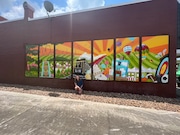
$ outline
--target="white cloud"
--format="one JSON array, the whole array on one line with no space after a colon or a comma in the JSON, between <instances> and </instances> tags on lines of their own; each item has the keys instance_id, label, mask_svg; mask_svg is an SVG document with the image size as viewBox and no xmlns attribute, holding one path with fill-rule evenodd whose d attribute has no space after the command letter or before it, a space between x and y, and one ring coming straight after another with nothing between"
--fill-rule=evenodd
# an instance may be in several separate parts
<instances>
[{"instance_id":1,"label":"white cloud","mask_svg":"<svg viewBox=\"0 0 180 135\"><path fill-rule=\"evenodd\" d=\"M6 10L10 8L12 8L13 4L13 2L16 0L0 0L0 6L1 12Z\"/></svg>"},{"instance_id":2,"label":"white cloud","mask_svg":"<svg viewBox=\"0 0 180 135\"><path fill-rule=\"evenodd\" d=\"M66 7L59 7L58 5L54 4L54 7L56 11L49 14L51 15L55 14L59 14L67 12L75 11L85 9L93 8L103 6L105 5L105 0L68 0L66 1L67 5ZM0 9L2 9L4 10L1 10L0 15L8 19L9 20L21 18L25 17L24 16L24 11L23 4L24 0L0 0ZM38 3L32 0L25 0L35 9L34 18L47 16L47 14L45 10L43 4L43 0L41 6L38 5ZM4 8L5 6L6 8L6 9ZM7 10L8 9L10 10Z\"/></svg>"},{"instance_id":3,"label":"white cloud","mask_svg":"<svg viewBox=\"0 0 180 135\"><path fill-rule=\"evenodd\" d=\"M69 11L74 11L79 10L92 8L102 6L106 5L105 4L105 0L82 0L84 1L80 0L67 0L67 8L69 8Z\"/></svg>"},{"instance_id":4,"label":"white cloud","mask_svg":"<svg viewBox=\"0 0 180 135\"><path fill-rule=\"evenodd\" d=\"M9 20L20 18L22 18L24 14L24 11L23 6L14 6L11 8L12 9L7 12L2 13L1 16L3 16L3 17L8 19Z\"/></svg>"},{"instance_id":5,"label":"white cloud","mask_svg":"<svg viewBox=\"0 0 180 135\"><path fill-rule=\"evenodd\" d=\"M64 13L69 12L76 11L80 10L93 8L103 6L105 5L105 0L68 0L66 1L67 5L66 7L59 7L58 5L54 5L55 12L49 13L52 15Z\"/></svg>"}]
</instances>

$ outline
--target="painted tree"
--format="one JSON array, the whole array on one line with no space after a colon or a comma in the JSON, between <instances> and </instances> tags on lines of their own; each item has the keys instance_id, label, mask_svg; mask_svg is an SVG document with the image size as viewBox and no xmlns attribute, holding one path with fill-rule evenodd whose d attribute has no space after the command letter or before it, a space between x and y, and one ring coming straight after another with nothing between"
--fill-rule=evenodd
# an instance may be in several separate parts
<instances>
[{"instance_id":1,"label":"painted tree","mask_svg":"<svg viewBox=\"0 0 180 135\"><path fill-rule=\"evenodd\" d=\"M38 64L38 58L37 60L38 56L38 45L26 45L26 60L27 70L28 68L28 64L33 63ZM36 57L33 57L34 56Z\"/></svg>"}]
</instances>

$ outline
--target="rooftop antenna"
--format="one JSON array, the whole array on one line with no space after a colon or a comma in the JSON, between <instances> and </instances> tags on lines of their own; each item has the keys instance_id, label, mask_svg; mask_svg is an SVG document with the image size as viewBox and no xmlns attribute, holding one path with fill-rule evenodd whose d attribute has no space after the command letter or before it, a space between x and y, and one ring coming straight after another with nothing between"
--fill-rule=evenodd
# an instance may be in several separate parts
<instances>
[{"instance_id":1,"label":"rooftop antenna","mask_svg":"<svg viewBox=\"0 0 180 135\"><path fill-rule=\"evenodd\" d=\"M49 18L49 13L53 11L54 9L54 8L53 4L49 1L45 0L44 3L44 7L46 10L48 16Z\"/></svg>"}]
</instances>

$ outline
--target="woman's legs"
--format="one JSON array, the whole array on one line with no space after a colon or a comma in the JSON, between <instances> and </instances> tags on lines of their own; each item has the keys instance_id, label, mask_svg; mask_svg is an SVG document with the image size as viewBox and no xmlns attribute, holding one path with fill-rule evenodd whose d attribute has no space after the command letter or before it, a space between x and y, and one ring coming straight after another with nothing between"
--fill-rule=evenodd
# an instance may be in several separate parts
<instances>
[{"instance_id":1,"label":"woman's legs","mask_svg":"<svg viewBox=\"0 0 180 135\"><path fill-rule=\"evenodd\" d=\"M75 86L75 89L79 95L80 94L82 93L82 89L78 86Z\"/></svg>"}]
</instances>

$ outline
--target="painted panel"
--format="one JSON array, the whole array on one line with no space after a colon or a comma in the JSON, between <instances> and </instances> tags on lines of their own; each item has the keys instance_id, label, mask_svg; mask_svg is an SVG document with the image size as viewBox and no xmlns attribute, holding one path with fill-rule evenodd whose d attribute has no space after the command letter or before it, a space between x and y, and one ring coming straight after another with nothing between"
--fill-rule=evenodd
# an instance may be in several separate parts
<instances>
[{"instance_id":1,"label":"painted panel","mask_svg":"<svg viewBox=\"0 0 180 135\"><path fill-rule=\"evenodd\" d=\"M139 58L140 50L136 50L136 47L139 46L139 37L128 37L124 38L117 38L116 41L116 53L115 70L115 75L116 81L135 81L135 82L139 81Z\"/></svg>"},{"instance_id":2,"label":"painted panel","mask_svg":"<svg viewBox=\"0 0 180 135\"><path fill-rule=\"evenodd\" d=\"M73 43L73 73L79 75L88 80L91 80L91 56L92 58L91 51L91 41L77 41Z\"/></svg>"},{"instance_id":3,"label":"painted panel","mask_svg":"<svg viewBox=\"0 0 180 135\"><path fill-rule=\"evenodd\" d=\"M158 36L150 36L142 37L142 76L141 82L145 82L164 83L168 83L169 65L169 56L168 58L169 50L169 36L167 35L162 35Z\"/></svg>"},{"instance_id":4,"label":"painted panel","mask_svg":"<svg viewBox=\"0 0 180 135\"><path fill-rule=\"evenodd\" d=\"M55 78L59 78L64 79L71 78L71 53L72 43L70 42L66 42L62 43L56 44L55 51L55 55L56 53L55 58Z\"/></svg>"},{"instance_id":5,"label":"painted panel","mask_svg":"<svg viewBox=\"0 0 180 135\"><path fill-rule=\"evenodd\" d=\"M44 44L40 45L39 56L40 57L39 60L40 60L39 67L39 76L43 78L53 78L54 76L54 44L48 43L49 44Z\"/></svg>"},{"instance_id":6,"label":"painted panel","mask_svg":"<svg viewBox=\"0 0 180 135\"><path fill-rule=\"evenodd\" d=\"M26 45L26 65L25 76L28 77L38 77L38 45Z\"/></svg>"},{"instance_id":7,"label":"painted panel","mask_svg":"<svg viewBox=\"0 0 180 135\"><path fill-rule=\"evenodd\" d=\"M114 74L113 66L114 56L114 40L112 39L107 39L103 40L94 40L93 43L93 79L96 80L114 80L113 74Z\"/></svg>"}]
</instances>

